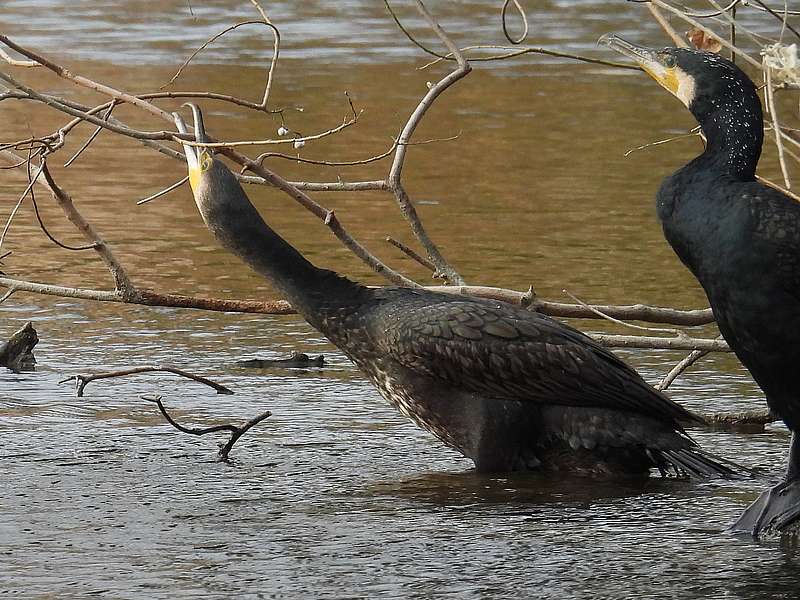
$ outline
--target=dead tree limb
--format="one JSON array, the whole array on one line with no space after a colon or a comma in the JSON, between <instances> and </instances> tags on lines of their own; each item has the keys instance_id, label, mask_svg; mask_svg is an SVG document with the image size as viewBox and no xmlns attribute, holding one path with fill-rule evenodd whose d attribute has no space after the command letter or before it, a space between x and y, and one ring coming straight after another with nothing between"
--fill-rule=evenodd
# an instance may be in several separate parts
<instances>
[{"instance_id":1,"label":"dead tree limb","mask_svg":"<svg viewBox=\"0 0 800 600\"><path fill-rule=\"evenodd\" d=\"M198 382L213 388L219 394L224 394L231 395L235 393L228 388L222 385L205 378L174 367L166 366L142 366L110 372L85 375L74 375L58 382L61 384L70 381L75 381L76 391L77 397L83 397L85 387L89 383L96 380L120 377L149 372L169 372Z\"/></svg>"},{"instance_id":2,"label":"dead tree limb","mask_svg":"<svg viewBox=\"0 0 800 600\"><path fill-rule=\"evenodd\" d=\"M203 428L187 428L177 423L168 413L161 400L161 396L148 397L143 395L142 399L151 402L156 403L161 413L168 423L173 426L177 430L187 434L200 436L211 433L226 431L232 433L229 439L225 444L221 444L217 456L217 462L227 462L229 459L229 453L238 439L246 433L249 429L258 424L272 415L271 411L266 411L249 420L241 426L235 426L231 424L225 424Z\"/></svg>"},{"instance_id":3,"label":"dead tree limb","mask_svg":"<svg viewBox=\"0 0 800 600\"><path fill-rule=\"evenodd\" d=\"M704 419L706 427L716 430L733 431L744 433L762 433L765 429L765 425L778 421L778 417L767 410L755 410L736 413L717 413L707 416L700 416Z\"/></svg>"},{"instance_id":4,"label":"dead tree limb","mask_svg":"<svg viewBox=\"0 0 800 600\"><path fill-rule=\"evenodd\" d=\"M437 246L428 235L418 215L415 207L401 181L401 175L409 143L414 132L428 110L439 96L451 86L471 72L471 67L457 47L420 0L416 2L419 11L439 38L456 58L457 68L435 84L430 87L409 118L400 134L393 162L387 180L388 187L395 197L402 215L408 222L415 237L419 240L436 269L435 275L444 278L449 284L462 285L466 282L450 263L443 256Z\"/></svg>"}]
</instances>

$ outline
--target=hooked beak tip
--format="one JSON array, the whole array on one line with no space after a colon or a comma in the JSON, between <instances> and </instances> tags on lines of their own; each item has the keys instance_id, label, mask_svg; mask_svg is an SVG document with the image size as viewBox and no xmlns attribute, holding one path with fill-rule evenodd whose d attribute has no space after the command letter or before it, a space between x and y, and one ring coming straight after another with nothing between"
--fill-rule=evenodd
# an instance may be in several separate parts
<instances>
[{"instance_id":1,"label":"hooked beak tip","mask_svg":"<svg viewBox=\"0 0 800 600\"><path fill-rule=\"evenodd\" d=\"M597 41L597 46L605 45L610 47L613 42L618 36L613 33L606 33L600 37Z\"/></svg>"},{"instance_id":2,"label":"hooked beak tip","mask_svg":"<svg viewBox=\"0 0 800 600\"><path fill-rule=\"evenodd\" d=\"M599 38L597 44L604 45L621 54L631 59L640 64L644 62L648 62L653 60L654 50L650 48L631 43L617 35L613 33L607 33Z\"/></svg>"},{"instance_id":3,"label":"hooked beak tip","mask_svg":"<svg viewBox=\"0 0 800 600\"><path fill-rule=\"evenodd\" d=\"M193 113L195 140L199 143L204 143L208 141L205 131L202 113L199 106L193 103L185 103L183 106L189 107Z\"/></svg>"}]
</instances>

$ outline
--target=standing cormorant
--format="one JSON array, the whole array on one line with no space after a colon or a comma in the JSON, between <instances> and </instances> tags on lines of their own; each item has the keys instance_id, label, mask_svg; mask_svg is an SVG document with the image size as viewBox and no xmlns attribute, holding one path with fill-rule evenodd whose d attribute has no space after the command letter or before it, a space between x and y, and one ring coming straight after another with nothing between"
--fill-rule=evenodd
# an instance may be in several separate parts
<instances>
[{"instance_id":1,"label":"standing cormorant","mask_svg":"<svg viewBox=\"0 0 800 600\"><path fill-rule=\"evenodd\" d=\"M657 210L665 236L675 251L703 286L722 335L765 393L769 408L784 421L793 434L785 479L759 497L733 526L733 531L746 531L756 536L766 533L789 533L797 528L800 510L800 388L795 374L800 364L800 203L777 190L756 181L755 174L763 143L762 107L754 84L735 64L715 54L682 48L651 49L632 44L614 35L606 35L600 41L637 62L651 77L681 100L699 122L706 140L705 152L664 180L657 195Z\"/></svg>"},{"instance_id":2,"label":"standing cormorant","mask_svg":"<svg viewBox=\"0 0 800 600\"><path fill-rule=\"evenodd\" d=\"M633 369L580 332L543 315L501 302L407 288L370 288L312 264L264 222L229 169L204 148L184 145L194 199L205 223L220 243L271 282L313 327L321 332L364 372L387 400L446 444L473 460L478 471L555 470L582 473L645 475L652 469L690 475L728 475L733 471L702 451L683 431L680 422L695 422L699 419L645 383ZM196 141L206 141L200 109L192 104ZM187 131L184 121L175 113L176 124L183 134Z\"/></svg>"}]
</instances>

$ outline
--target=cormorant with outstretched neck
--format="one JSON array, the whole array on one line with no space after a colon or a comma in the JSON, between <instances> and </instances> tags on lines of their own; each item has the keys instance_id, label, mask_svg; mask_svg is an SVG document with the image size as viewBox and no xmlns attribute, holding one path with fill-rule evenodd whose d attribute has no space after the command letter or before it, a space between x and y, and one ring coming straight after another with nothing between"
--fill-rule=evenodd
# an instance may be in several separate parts
<instances>
[{"instance_id":1,"label":"cormorant with outstretched neck","mask_svg":"<svg viewBox=\"0 0 800 600\"><path fill-rule=\"evenodd\" d=\"M735 64L715 54L682 48L651 49L635 45L609 34L600 41L635 60L649 75L683 102L700 124L707 143L704 152L664 181L657 195L657 210L665 236L675 251L703 286L722 334L764 392L771 411L781 417L793 434L785 479L759 497L732 528L737 531L747 531L756 536L768 532L785 533L795 531L800 515L800 395L796 374L800 361L800 203L777 190L756 181L755 173L763 142L762 107L753 82Z\"/></svg>"},{"instance_id":2,"label":"cormorant with outstretched neck","mask_svg":"<svg viewBox=\"0 0 800 600\"><path fill-rule=\"evenodd\" d=\"M308 322L342 350L401 412L473 461L478 471L503 471L537 469L585 473L646 475L649 469L695 475L731 474L731 470L704 452L685 435L680 423L698 421L693 415L646 384L634 370L585 335L546 316L501 302L407 288L370 288L313 265L265 223L227 167L202 147L184 145L194 199L204 220L219 242L260 274L268 279ZM200 110L192 104L196 141L206 141ZM188 130L178 114L174 115L180 132Z\"/></svg>"}]
</instances>

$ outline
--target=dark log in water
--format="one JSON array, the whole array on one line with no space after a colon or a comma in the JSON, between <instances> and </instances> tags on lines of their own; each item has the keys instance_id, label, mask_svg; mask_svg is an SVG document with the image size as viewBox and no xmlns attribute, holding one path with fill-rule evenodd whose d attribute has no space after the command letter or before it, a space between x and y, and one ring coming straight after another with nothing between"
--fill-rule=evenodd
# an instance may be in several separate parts
<instances>
[{"instance_id":1,"label":"dark log in water","mask_svg":"<svg viewBox=\"0 0 800 600\"><path fill-rule=\"evenodd\" d=\"M293 351L289 357L284 359L249 359L236 362L236 366L250 368L270 368L274 367L291 368L297 368L320 367L324 366L324 355L319 355L313 358L304 353L300 353Z\"/></svg>"},{"instance_id":2,"label":"dark log in water","mask_svg":"<svg viewBox=\"0 0 800 600\"><path fill-rule=\"evenodd\" d=\"M36 330L33 327L30 321L24 327L12 335L8 341L0 344L0 365L8 368L15 372L27 371L31 371L35 369L36 360L33 354L33 349L39 340Z\"/></svg>"}]
</instances>

